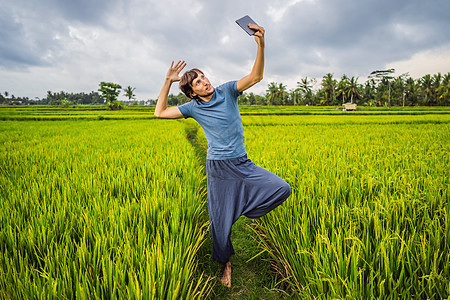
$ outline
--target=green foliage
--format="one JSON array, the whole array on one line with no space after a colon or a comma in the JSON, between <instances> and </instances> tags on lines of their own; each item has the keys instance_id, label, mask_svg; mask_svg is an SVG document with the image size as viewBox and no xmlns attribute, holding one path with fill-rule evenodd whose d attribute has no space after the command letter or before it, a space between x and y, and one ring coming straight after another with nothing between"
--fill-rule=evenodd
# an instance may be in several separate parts
<instances>
[{"instance_id":1,"label":"green foliage","mask_svg":"<svg viewBox=\"0 0 450 300\"><path fill-rule=\"evenodd\" d=\"M281 83L279 84L275 82L271 82L268 87L266 94L267 104L270 105L286 105L288 100L288 94L286 91L286 87L285 85Z\"/></svg>"},{"instance_id":2,"label":"green foliage","mask_svg":"<svg viewBox=\"0 0 450 300\"><path fill-rule=\"evenodd\" d=\"M301 97L301 99L300 103L306 105L314 105L314 97L312 89L315 82L315 79L309 79L307 77L303 78L298 82L297 83L297 88L300 93Z\"/></svg>"},{"instance_id":3,"label":"green foliage","mask_svg":"<svg viewBox=\"0 0 450 300\"><path fill-rule=\"evenodd\" d=\"M123 109L123 104L118 101L113 101L112 103L108 103L108 105L107 105L110 110L119 110Z\"/></svg>"},{"instance_id":4,"label":"green foliage","mask_svg":"<svg viewBox=\"0 0 450 300\"><path fill-rule=\"evenodd\" d=\"M170 94L168 97L168 105L180 105L190 101L190 99L185 96L185 94L180 92L177 96Z\"/></svg>"},{"instance_id":5,"label":"green foliage","mask_svg":"<svg viewBox=\"0 0 450 300\"><path fill-rule=\"evenodd\" d=\"M68 108L71 104L71 102L65 99L62 99L61 101L61 105L66 108Z\"/></svg>"},{"instance_id":6,"label":"green foliage","mask_svg":"<svg viewBox=\"0 0 450 300\"><path fill-rule=\"evenodd\" d=\"M100 96L97 92L92 92L88 94L84 93L70 93L62 91L57 93L52 92L47 90L47 97L37 101L30 102L30 104L53 105L62 105L63 101L67 101L74 105L93 104L99 104L104 103Z\"/></svg>"},{"instance_id":7,"label":"green foliage","mask_svg":"<svg viewBox=\"0 0 450 300\"><path fill-rule=\"evenodd\" d=\"M255 93L246 93L244 92L238 99L238 103L242 105L267 105L265 97L258 95L253 94Z\"/></svg>"},{"instance_id":8,"label":"green foliage","mask_svg":"<svg viewBox=\"0 0 450 300\"><path fill-rule=\"evenodd\" d=\"M120 93L121 85L109 82L102 82L98 85L100 85L100 87L98 91L102 94L102 96L106 101L106 102L111 104L115 101L116 101L119 94Z\"/></svg>"},{"instance_id":9,"label":"green foliage","mask_svg":"<svg viewBox=\"0 0 450 300\"><path fill-rule=\"evenodd\" d=\"M133 88L130 86L127 87L127 88L123 90L124 92L124 94L129 100L130 101L135 98L134 92L135 88Z\"/></svg>"},{"instance_id":10,"label":"green foliage","mask_svg":"<svg viewBox=\"0 0 450 300\"><path fill-rule=\"evenodd\" d=\"M321 101L320 102L321 105L337 105L336 98L336 91L337 81L333 78L333 74L329 73L323 77L322 82L322 84L321 82L322 87L321 91L323 92L323 96Z\"/></svg>"}]
</instances>

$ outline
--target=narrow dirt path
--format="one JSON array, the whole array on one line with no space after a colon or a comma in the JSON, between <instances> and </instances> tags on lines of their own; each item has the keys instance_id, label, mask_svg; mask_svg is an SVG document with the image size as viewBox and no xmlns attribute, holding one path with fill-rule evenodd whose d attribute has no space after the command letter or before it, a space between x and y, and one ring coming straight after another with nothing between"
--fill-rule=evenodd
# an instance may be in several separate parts
<instances>
[{"instance_id":1,"label":"narrow dirt path","mask_svg":"<svg viewBox=\"0 0 450 300\"><path fill-rule=\"evenodd\" d=\"M277 282L279 279L272 270L267 255L264 253L260 254L261 250L252 235L254 234L251 228L251 220L245 217L241 217L233 226L232 237L233 244L235 251L235 255L231 257L232 269L232 288L226 288L220 283L221 269L221 265L214 261L211 254L212 244L211 237L208 233L207 239L199 252L199 272L203 272L203 275L212 277L212 290L210 294L210 299L280 299L289 298L288 294L282 290L278 290ZM201 143L197 136L198 126L186 123L186 136L189 141L195 150L197 158L204 167L206 163L206 146ZM206 186L206 168L205 171L205 180L202 185Z\"/></svg>"}]
</instances>

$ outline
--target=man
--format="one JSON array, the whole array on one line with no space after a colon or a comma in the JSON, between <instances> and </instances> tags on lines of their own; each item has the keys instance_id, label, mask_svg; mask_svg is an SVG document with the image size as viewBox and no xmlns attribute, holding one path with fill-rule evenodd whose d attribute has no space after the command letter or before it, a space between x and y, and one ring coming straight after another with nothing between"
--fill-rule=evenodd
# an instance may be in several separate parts
<instances>
[{"instance_id":1,"label":"man","mask_svg":"<svg viewBox=\"0 0 450 300\"><path fill-rule=\"evenodd\" d=\"M291 188L285 181L274 174L256 165L247 158L244 142L243 128L237 101L238 96L244 91L262 80L264 67L264 28L253 24L247 26L257 32L253 35L258 46L256 59L250 74L237 81L229 82L214 88L203 72L198 69L188 70L180 79L179 74L186 65L185 61L172 62L168 72L155 109L155 116L159 118L175 119L192 117L200 124L204 131L208 142L207 163L206 167L207 175L208 210L213 244L213 258L224 266L221 281L226 287L231 287L231 264L229 259L234 252L230 238L232 225L242 215L252 218L258 218L266 214L287 199L291 193ZM171 84L180 80L180 88L187 97L194 100L177 107L167 107L167 99Z\"/></svg>"}]
</instances>

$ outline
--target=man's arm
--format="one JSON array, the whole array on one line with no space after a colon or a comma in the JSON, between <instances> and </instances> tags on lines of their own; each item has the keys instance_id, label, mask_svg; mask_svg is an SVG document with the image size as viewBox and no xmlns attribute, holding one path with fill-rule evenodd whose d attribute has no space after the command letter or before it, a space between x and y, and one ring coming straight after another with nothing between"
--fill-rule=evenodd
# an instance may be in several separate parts
<instances>
[{"instance_id":1,"label":"man's arm","mask_svg":"<svg viewBox=\"0 0 450 300\"><path fill-rule=\"evenodd\" d=\"M179 61L175 66L173 61L168 71L162 88L158 98L154 114L157 118L172 119L184 118L178 107L167 107L168 96L172 83L176 82L180 80L179 74L186 65L185 61Z\"/></svg>"},{"instance_id":2,"label":"man's arm","mask_svg":"<svg viewBox=\"0 0 450 300\"><path fill-rule=\"evenodd\" d=\"M244 77L237 82L237 89L239 92L243 92L263 79L264 65L264 53L265 43L264 36L265 32L264 28L254 24L248 24L249 28L256 30L255 37L255 41L257 42L258 46L256 59L254 65L250 74Z\"/></svg>"}]
</instances>

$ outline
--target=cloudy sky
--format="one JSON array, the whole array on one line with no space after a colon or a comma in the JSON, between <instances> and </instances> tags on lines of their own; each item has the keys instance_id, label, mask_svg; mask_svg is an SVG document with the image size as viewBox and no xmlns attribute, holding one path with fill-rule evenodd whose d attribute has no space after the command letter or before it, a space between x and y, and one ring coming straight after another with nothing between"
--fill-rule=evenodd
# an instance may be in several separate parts
<instances>
[{"instance_id":1,"label":"cloudy sky","mask_svg":"<svg viewBox=\"0 0 450 300\"><path fill-rule=\"evenodd\" d=\"M302 77L317 78L319 82L326 73L332 73L339 79L343 74L358 77L362 83L372 71L387 68L395 68L397 74L408 73L416 79L424 75L450 72L450 0L442 0L222 0L128 0L0 0L0 92L7 91L15 96L44 97L48 91L84 92L97 91L100 81L108 81L136 88L135 93L139 100L156 99L171 60L186 60L189 68L197 67L203 70L214 85L243 77L250 72L256 53L256 42L235 24L235 20L247 14L266 29L266 63L264 80L248 91L263 95L269 82L285 83L290 90ZM179 91L177 84L170 91L176 95Z\"/></svg>"}]
</instances>

